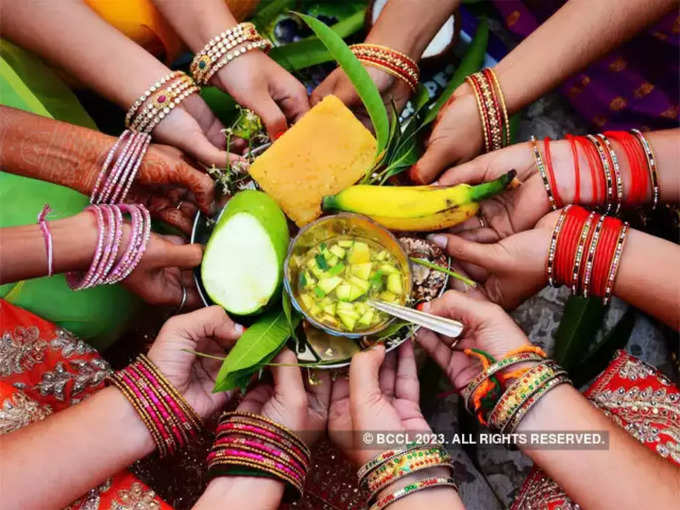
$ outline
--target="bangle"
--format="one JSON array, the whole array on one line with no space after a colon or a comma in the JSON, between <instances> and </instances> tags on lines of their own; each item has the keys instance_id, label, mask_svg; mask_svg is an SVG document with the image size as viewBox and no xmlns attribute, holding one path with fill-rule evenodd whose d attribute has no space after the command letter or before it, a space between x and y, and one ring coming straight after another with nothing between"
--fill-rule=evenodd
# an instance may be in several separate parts
<instances>
[{"instance_id":1,"label":"bangle","mask_svg":"<svg viewBox=\"0 0 680 510\"><path fill-rule=\"evenodd\" d=\"M654 153L651 146L642 132L637 129L632 129L631 131L637 138L645 154L652 190L652 210L656 209L660 196L660 187L657 173L656 160Z\"/></svg>"},{"instance_id":2,"label":"bangle","mask_svg":"<svg viewBox=\"0 0 680 510\"><path fill-rule=\"evenodd\" d=\"M174 101L181 93L190 88L195 87L195 82L187 75L183 74L165 87L161 89L149 99L145 106L133 120L130 127L134 131L150 133L153 130L148 127L162 114L167 115L171 109L175 107Z\"/></svg>"},{"instance_id":3,"label":"bangle","mask_svg":"<svg viewBox=\"0 0 680 510\"><path fill-rule=\"evenodd\" d=\"M369 510L382 510L393 503L411 494L427 489L437 487L451 487L458 492L458 486L453 478L443 478L437 477L435 478L430 478L418 481L408 485L384 497L379 499L371 506Z\"/></svg>"},{"instance_id":4,"label":"bangle","mask_svg":"<svg viewBox=\"0 0 680 510\"><path fill-rule=\"evenodd\" d=\"M549 245L549 249L546 270L547 277L549 285L557 288L558 284L554 277L554 263L556 252L556 248L558 241L561 232L568 212L571 205L567 205L567 207L563 208L559 216L551 235L551 240Z\"/></svg>"},{"instance_id":5,"label":"bangle","mask_svg":"<svg viewBox=\"0 0 680 510\"><path fill-rule=\"evenodd\" d=\"M505 138L503 144L503 148L511 143L511 137L510 124L504 96L500 83L493 68L487 68L483 70L488 80L493 83L493 87L495 91L496 96L500 102L501 109L503 116L503 123L505 130Z\"/></svg>"},{"instance_id":6,"label":"bangle","mask_svg":"<svg viewBox=\"0 0 680 510\"><path fill-rule=\"evenodd\" d=\"M580 165L576 140L576 137L570 134L566 134L566 139L569 141L572 154L573 165L574 171L574 194L573 203L580 203Z\"/></svg>"},{"instance_id":7,"label":"bangle","mask_svg":"<svg viewBox=\"0 0 680 510\"><path fill-rule=\"evenodd\" d=\"M142 104L144 104L149 97L157 90L161 88L167 81L173 80L185 74L180 71L173 71L156 82L147 89L131 106L128 110L125 117L125 127L128 128L133 117Z\"/></svg>"},{"instance_id":8,"label":"bangle","mask_svg":"<svg viewBox=\"0 0 680 510\"><path fill-rule=\"evenodd\" d=\"M609 303L613 290L618 270L623 249L629 228L628 222L625 222L621 228L617 239L615 251L609 267L607 282L603 298L603 304L606 305Z\"/></svg>"},{"instance_id":9,"label":"bangle","mask_svg":"<svg viewBox=\"0 0 680 510\"><path fill-rule=\"evenodd\" d=\"M587 299L590 292L591 284L592 272L595 255L599 241L600 236L605 217L604 215L600 215L590 240L586 260L585 272L584 274L582 288L582 296Z\"/></svg>"},{"instance_id":10,"label":"bangle","mask_svg":"<svg viewBox=\"0 0 680 510\"><path fill-rule=\"evenodd\" d=\"M48 271L47 276L50 277L53 275L53 240L52 235L46 220L46 217L51 211L50 205L46 203L37 217L37 222L43 235L46 250L47 262L47 267Z\"/></svg>"},{"instance_id":11,"label":"bangle","mask_svg":"<svg viewBox=\"0 0 680 510\"><path fill-rule=\"evenodd\" d=\"M534 405L551 390L562 384L572 384L572 382L566 374L562 374L556 376L541 383L534 393L523 401L521 405L517 411L507 423L503 431L506 434L513 434L523 419Z\"/></svg>"},{"instance_id":12,"label":"bangle","mask_svg":"<svg viewBox=\"0 0 680 510\"><path fill-rule=\"evenodd\" d=\"M413 449L422 448L422 444L413 441L402 448L388 450L381 453L361 466L357 472L357 478L360 480L366 477L367 474L394 457L402 454Z\"/></svg>"},{"instance_id":13,"label":"bangle","mask_svg":"<svg viewBox=\"0 0 680 510\"><path fill-rule=\"evenodd\" d=\"M419 80L419 72L417 63L407 55L397 50L385 46L369 43L351 45L350 49L360 62L380 69L403 81L408 85L412 92L416 90Z\"/></svg>"},{"instance_id":14,"label":"bangle","mask_svg":"<svg viewBox=\"0 0 680 510\"><path fill-rule=\"evenodd\" d=\"M213 65L206 73L205 78L203 78L203 84L209 82L213 75L217 73L222 68L232 62L232 61L248 52L255 50L261 50L267 52L272 46L271 41L260 38L255 41L242 46L228 53Z\"/></svg>"},{"instance_id":15,"label":"bangle","mask_svg":"<svg viewBox=\"0 0 680 510\"><path fill-rule=\"evenodd\" d=\"M530 140L530 147L532 151L536 165L541 176L548 199L552 210L557 210L557 205L552 191L550 182L547 175L545 166L543 162L543 159L539 150L536 138L533 135Z\"/></svg>"},{"instance_id":16,"label":"bangle","mask_svg":"<svg viewBox=\"0 0 680 510\"><path fill-rule=\"evenodd\" d=\"M631 181L631 187L629 195L626 201L627 205L634 205L644 203L646 196L646 192L648 185L648 174L645 169L646 165L646 161L644 151L634 135L624 131L607 131L603 134L616 141L622 146L625 155L630 167Z\"/></svg>"},{"instance_id":17,"label":"bangle","mask_svg":"<svg viewBox=\"0 0 680 510\"><path fill-rule=\"evenodd\" d=\"M573 263L571 279L571 287L572 295L576 295L579 284L579 278L581 270L581 264L584 252L591 228L595 213L594 211L589 214L581 229Z\"/></svg>"},{"instance_id":18,"label":"bangle","mask_svg":"<svg viewBox=\"0 0 680 510\"><path fill-rule=\"evenodd\" d=\"M577 136L573 138L581 147L587 159L591 177L591 184L593 196L592 201L594 205L599 205L604 202L604 197L600 199L599 185L600 181L598 177L598 171L601 167L601 163L596 150L592 143L585 136ZM602 190L604 196L604 184Z\"/></svg>"},{"instance_id":19,"label":"bangle","mask_svg":"<svg viewBox=\"0 0 680 510\"><path fill-rule=\"evenodd\" d=\"M605 153L603 145L598 137L588 134L587 137L595 147L599 156L605 182L606 190L606 197L605 201L606 205L606 213L609 214L614 206L614 181L612 177L612 171L607 154Z\"/></svg>"},{"instance_id":20,"label":"bangle","mask_svg":"<svg viewBox=\"0 0 680 510\"><path fill-rule=\"evenodd\" d=\"M490 136L490 127L488 119L488 113L485 105L482 99L482 93L481 88L477 80L477 76L473 74L466 77L466 81L470 84L474 93L482 126L484 146L485 152L487 153L492 151L492 144Z\"/></svg>"},{"instance_id":21,"label":"bangle","mask_svg":"<svg viewBox=\"0 0 680 510\"><path fill-rule=\"evenodd\" d=\"M618 158L609 139L604 134L597 134L598 138L603 142L605 147L607 150L606 155L607 155L610 166L613 170L616 186L616 205L615 214L619 214L623 200L623 182Z\"/></svg>"},{"instance_id":22,"label":"bangle","mask_svg":"<svg viewBox=\"0 0 680 510\"><path fill-rule=\"evenodd\" d=\"M505 100L499 81L494 71L489 68L465 77L467 82L471 85L474 93L482 125L485 152L500 149L510 143L510 128Z\"/></svg>"},{"instance_id":23,"label":"bangle","mask_svg":"<svg viewBox=\"0 0 680 510\"><path fill-rule=\"evenodd\" d=\"M175 453L193 439L199 436L202 428L192 408L146 356L140 355L137 360L124 369L113 374L107 379L111 384L119 389L137 412L149 431L162 457Z\"/></svg>"},{"instance_id":24,"label":"bangle","mask_svg":"<svg viewBox=\"0 0 680 510\"><path fill-rule=\"evenodd\" d=\"M603 297L606 288L607 272L609 267L609 263L615 254L616 242L622 222L614 217L606 217L603 223L603 227L596 251L593 273L593 280L591 288L592 294L599 297Z\"/></svg>"},{"instance_id":25,"label":"bangle","mask_svg":"<svg viewBox=\"0 0 680 510\"><path fill-rule=\"evenodd\" d=\"M564 202L562 200L559 194L556 180L553 169L550 148L550 137L545 137L544 142L545 160L547 172L551 186L551 189L554 195L555 202L556 208L561 208Z\"/></svg>"}]
</instances>

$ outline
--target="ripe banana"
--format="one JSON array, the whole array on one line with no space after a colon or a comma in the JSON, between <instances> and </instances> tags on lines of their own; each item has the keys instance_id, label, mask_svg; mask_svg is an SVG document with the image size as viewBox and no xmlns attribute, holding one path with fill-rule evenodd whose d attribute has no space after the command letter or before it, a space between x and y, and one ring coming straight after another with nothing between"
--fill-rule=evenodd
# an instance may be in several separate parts
<instances>
[{"instance_id":1,"label":"ripe banana","mask_svg":"<svg viewBox=\"0 0 680 510\"><path fill-rule=\"evenodd\" d=\"M478 209L478 202L501 192L509 186L514 185L516 172L512 170L496 180L473 186L464 184L449 187L429 186L408 187L359 185L350 187L335 195L324 197L322 206L325 211L345 211L363 214L372 218L390 229L406 231L413 230L435 230L452 226L463 221L476 213Z\"/></svg>"}]
</instances>

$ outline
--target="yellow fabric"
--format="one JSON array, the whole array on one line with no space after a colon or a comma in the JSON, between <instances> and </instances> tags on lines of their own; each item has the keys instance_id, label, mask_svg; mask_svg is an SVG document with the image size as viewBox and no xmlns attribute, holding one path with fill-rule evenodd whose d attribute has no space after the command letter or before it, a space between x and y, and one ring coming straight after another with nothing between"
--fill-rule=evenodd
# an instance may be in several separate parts
<instances>
[{"instance_id":1,"label":"yellow fabric","mask_svg":"<svg viewBox=\"0 0 680 510\"><path fill-rule=\"evenodd\" d=\"M182 46L181 41L165 19L154 6L152 0L85 0L89 6L110 24L143 47L149 52L170 62L176 57ZM226 0L233 15L240 21L250 16L261 0ZM201 1L199 0L181 0L185 1Z\"/></svg>"}]
</instances>

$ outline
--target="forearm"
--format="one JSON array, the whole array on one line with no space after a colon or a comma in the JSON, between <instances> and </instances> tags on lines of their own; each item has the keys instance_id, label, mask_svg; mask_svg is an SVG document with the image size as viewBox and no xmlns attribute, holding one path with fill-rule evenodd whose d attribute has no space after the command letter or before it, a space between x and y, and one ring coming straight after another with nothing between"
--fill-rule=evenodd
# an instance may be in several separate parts
<instances>
[{"instance_id":1,"label":"forearm","mask_svg":"<svg viewBox=\"0 0 680 510\"><path fill-rule=\"evenodd\" d=\"M566 79L616 47L671 10L676 4L676 0L661 0L651 3L646 0L632 0L625 2L617 0L572 0L567 3L508 54L495 68L504 93L509 112L517 111L559 85Z\"/></svg>"},{"instance_id":2,"label":"forearm","mask_svg":"<svg viewBox=\"0 0 680 510\"><path fill-rule=\"evenodd\" d=\"M224 0L202 0L198 2L185 2L173 0L153 0L154 4L168 21L190 49L195 53L201 50L206 43L215 36L239 23L229 11L227 4Z\"/></svg>"},{"instance_id":3,"label":"forearm","mask_svg":"<svg viewBox=\"0 0 680 510\"><path fill-rule=\"evenodd\" d=\"M47 275L48 265L47 251L42 231L38 225L29 225L0 229L0 284ZM97 229L95 216L88 212L84 212L72 217L54 221L48 221L48 228L52 235L53 249L53 270L55 274L70 271L81 271L87 269L95 251L97 242Z\"/></svg>"},{"instance_id":4,"label":"forearm","mask_svg":"<svg viewBox=\"0 0 680 510\"><path fill-rule=\"evenodd\" d=\"M432 0L424 2L420 0L390 0L385 6L374 26L366 38L366 42L384 45L403 52L418 60L425 49L445 21L460 4L460 0Z\"/></svg>"},{"instance_id":5,"label":"forearm","mask_svg":"<svg viewBox=\"0 0 680 510\"><path fill-rule=\"evenodd\" d=\"M615 424L590 403L571 386L563 385L554 389L538 402L520 424L517 432L563 431L607 431L609 436L608 449L555 450L551 449L525 449L526 453L583 508L607 510L613 508L621 509L656 508L674 508L680 488L680 470L670 462L656 455Z\"/></svg>"},{"instance_id":6,"label":"forearm","mask_svg":"<svg viewBox=\"0 0 680 510\"><path fill-rule=\"evenodd\" d=\"M38 54L69 73L104 97L126 109L153 83L167 74L169 70L159 61L102 19L80 0L65 0L57 2L34 0L15 1L11 0L0 0L0 33L21 46Z\"/></svg>"},{"instance_id":7,"label":"forearm","mask_svg":"<svg viewBox=\"0 0 680 510\"><path fill-rule=\"evenodd\" d=\"M194 506L192 510L215 510L227 508L255 508L259 510L275 510L279 508L285 485L282 481L271 478L255 476L251 477L243 476L217 477L211 481L203 494Z\"/></svg>"},{"instance_id":8,"label":"forearm","mask_svg":"<svg viewBox=\"0 0 680 510\"><path fill-rule=\"evenodd\" d=\"M115 140L111 137L97 131L50 119L0 105L0 170L7 172L33 178L65 186L88 195L92 188L102 161Z\"/></svg>"},{"instance_id":9,"label":"forearm","mask_svg":"<svg viewBox=\"0 0 680 510\"><path fill-rule=\"evenodd\" d=\"M34 509L63 508L110 476L153 451L155 443L132 407L122 394L115 388L106 388L79 404L56 414L45 420L0 437L0 471L0 482L4 505L8 508Z\"/></svg>"}]
</instances>

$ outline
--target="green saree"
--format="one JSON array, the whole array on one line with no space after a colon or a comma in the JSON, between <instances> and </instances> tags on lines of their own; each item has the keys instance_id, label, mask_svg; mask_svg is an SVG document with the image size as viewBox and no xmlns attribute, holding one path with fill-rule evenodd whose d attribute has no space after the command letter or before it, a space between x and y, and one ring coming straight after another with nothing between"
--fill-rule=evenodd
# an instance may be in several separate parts
<instances>
[{"instance_id":1,"label":"green saree","mask_svg":"<svg viewBox=\"0 0 680 510\"><path fill-rule=\"evenodd\" d=\"M67 329L101 350L115 342L138 307L140 302L121 286L106 286L75 292L70 290L63 274L12 283L0 286L0 296L9 301ZM56 73L31 54L5 41L0 39L0 103L40 115L94 129L96 125L73 94ZM71 216L81 211L88 203L88 198L74 190L50 183L0 171L0 228L35 223L37 215L46 202L51 206L50 220Z\"/></svg>"}]
</instances>

